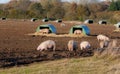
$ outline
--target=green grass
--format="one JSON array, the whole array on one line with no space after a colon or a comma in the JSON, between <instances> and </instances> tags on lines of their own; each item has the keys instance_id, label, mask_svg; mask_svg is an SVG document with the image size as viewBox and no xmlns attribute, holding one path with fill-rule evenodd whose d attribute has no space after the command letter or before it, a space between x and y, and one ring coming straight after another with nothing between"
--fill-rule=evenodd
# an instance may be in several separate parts
<instances>
[{"instance_id":1,"label":"green grass","mask_svg":"<svg viewBox=\"0 0 120 74\"><path fill-rule=\"evenodd\" d=\"M89 57L85 58L78 58L64 59L53 61L42 62L38 63L34 63L27 66L15 67L10 68L0 69L0 74L116 74L114 73L119 74L120 72L120 62L119 64L120 59L117 59L119 58L113 60L105 58L98 58L100 59L93 57Z\"/></svg>"}]
</instances>

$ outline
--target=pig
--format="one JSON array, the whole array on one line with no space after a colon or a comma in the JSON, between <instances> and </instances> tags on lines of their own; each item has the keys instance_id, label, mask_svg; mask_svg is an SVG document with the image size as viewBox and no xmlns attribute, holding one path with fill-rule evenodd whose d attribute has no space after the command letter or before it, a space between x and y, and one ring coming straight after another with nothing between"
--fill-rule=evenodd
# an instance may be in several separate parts
<instances>
[{"instance_id":1,"label":"pig","mask_svg":"<svg viewBox=\"0 0 120 74\"><path fill-rule=\"evenodd\" d=\"M100 41L100 48L105 48L103 47L112 48L117 47L117 40L115 39L108 41Z\"/></svg>"},{"instance_id":2,"label":"pig","mask_svg":"<svg viewBox=\"0 0 120 74\"><path fill-rule=\"evenodd\" d=\"M75 29L74 34L81 34L83 32L80 30L76 30Z\"/></svg>"},{"instance_id":3,"label":"pig","mask_svg":"<svg viewBox=\"0 0 120 74\"><path fill-rule=\"evenodd\" d=\"M109 43L109 41L100 41L100 48L108 47Z\"/></svg>"},{"instance_id":4,"label":"pig","mask_svg":"<svg viewBox=\"0 0 120 74\"><path fill-rule=\"evenodd\" d=\"M106 36L101 34L97 36L97 40L100 41L110 41L110 39Z\"/></svg>"},{"instance_id":5,"label":"pig","mask_svg":"<svg viewBox=\"0 0 120 74\"><path fill-rule=\"evenodd\" d=\"M80 46L81 50L90 48L91 46L89 42L87 41L82 41L80 44Z\"/></svg>"},{"instance_id":6,"label":"pig","mask_svg":"<svg viewBox=\"0 0 120 74\"><path fill-rule=\"evenodd\" d=\"M110 41L108 47L109 48L113 48L117 47L117 41L118 40L114 39Z\"/></svg>"},{"instance_id":7,"label":"pig","mask_svg":"<svg viewBox=\"0 0 120 74\"><path fill-rule=\"evenodd\" d=\"M43 51L44 50L53 49L55 52L56 45L54 41L52 40L47 40L43 42L37 47L37 50Z\"/></svg>"},{"instance_id":8,"label":"pig","mask_svg":"<svg viewBox=\"0 0 120 74\"><path fill-rule=\"evenodd\" d=\"M49 33L49 29L45 28L46 29L41 29L40 28L39 33L45 34L48 34Z\"/></svg>"},{"instance_id":9,"label":"pig","mask_svg":"<svg viewBox=\"0 0 120 74\"><path fill-rule=\"evenodd\" d=\"M117 41L118 40L114 39L112 41L112 47L117 47Z\"/></svg>"},{"instance_id":10,"label":"pig","mask_svg":"<svg viewBox=\"0 0 120 74\"><path fill-rule=\"evenodd\" d=\"M72 51L77 48L77 42L76 42L73 40L69 40L68 43L68 50L71 51Z\"/></svg>"}]
</instances>

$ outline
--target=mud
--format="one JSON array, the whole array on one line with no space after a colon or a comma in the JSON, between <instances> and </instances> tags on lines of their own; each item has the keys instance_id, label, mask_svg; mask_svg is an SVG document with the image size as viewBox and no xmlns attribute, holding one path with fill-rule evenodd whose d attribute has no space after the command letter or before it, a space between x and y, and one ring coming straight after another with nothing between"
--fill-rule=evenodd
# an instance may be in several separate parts
<instances>
[{"instance_id":1,"label":"mud","mask_svg":"<svg viewBox=\"0 0 120 74\"><path fill-rule=\"evenodd\" d=\"M94 54L93 51L98 48L99 48L99 45L97 40L96 37L99 34L104 34L111 38L112 39L117 39L118 41L118 45L120 45L120 33L116 33L112 31L116 28L114 26L110 25L104 25L90 24L86 25L90 28L91 34L89 37L85 37L81 38L77 37L55 37L37 36L30 36L26 34L30 33L34 33L37 27L37 26L45 24L53 24L57 29L57 34L65 34L69 33L70 28L74 25L77 25L74 23L64 23L67 24L63 27L60 26L61 23L49 22L44 22L40 21L32 22L29 20L21 21L23 20L0 20L0 67L4 68L5 67L17 66L22 65L26 65L34 62L38 62L52 60L60 59L65 58L73 58L88 57L93 55ZM54 40L56 43L56 51L54 51L50 50L41 52L37 51L36 49L41 42L49 39ZM78 49L75 51L71 52L67 50L67 44L69 40L70 40L73 39L78 42ZM86 50L80 50L79 43L84 40L85 40L89 41L92 47L90 49Z\"/></svg>"}]
</instances>

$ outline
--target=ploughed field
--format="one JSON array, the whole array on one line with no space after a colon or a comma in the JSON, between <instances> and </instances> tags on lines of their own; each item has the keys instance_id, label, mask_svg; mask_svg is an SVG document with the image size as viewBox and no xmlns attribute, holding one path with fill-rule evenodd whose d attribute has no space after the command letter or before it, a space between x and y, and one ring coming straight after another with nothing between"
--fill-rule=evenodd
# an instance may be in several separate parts
<instances>
[{"instance_id":1,"label":"ploughed field","mask_svg":"<svg viewBox=\"0 0 120 74\"><path fill-rule=\"evenodd\" d=\"M74 25L76 25L76 23L68 23L70 22L64 23L67 25L63 27L60 26L61 23L50 22L46 22L38 21L32 22L28 20L25 21L21 20L0 20L0 67L5 67L16 66L29 64L33 62L39 62L43 61L59 59L66 58L71 58L76 57L74 58L83 57L91 56L94 54L93 51L98 48L99 48L99 45L97 40L96 37L99 34L104 34L111 38L112 39L117 39L118 41L118 45L120 45L120 33L116 33L112 31L116 28L114 26L110 25L104 25L90 24L86 25L90 28L91 34L90 36L86 37L78 38L80 37L55 37L37 36L30 36L26 34L33 33L34 33L39 25L48 24L52 24L56 27L57 31L57 34L65 34L69 33L70 28ZM40 43L49 39L54 40L56 43L56 51L48 50L50 51L43 51L41 52L36 50L36 49ZM67 50L67 44L69 40L70 40L72 39L78 42L78 49L75 51L71 52ZM85 40L89 41L92 47L88 50L80 50L79 43L84 40Z\"/></svg>"}]
</instances>

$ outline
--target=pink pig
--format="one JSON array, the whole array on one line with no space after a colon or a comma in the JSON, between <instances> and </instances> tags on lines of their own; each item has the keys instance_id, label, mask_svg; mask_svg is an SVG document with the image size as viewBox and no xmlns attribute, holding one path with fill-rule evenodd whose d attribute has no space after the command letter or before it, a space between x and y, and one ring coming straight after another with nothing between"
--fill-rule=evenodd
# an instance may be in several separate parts
<instances>
[{"instance_id":1,"label":"pink pig","mask_svg":"<svg viewBox=\"0 0 120 74\"><path fill-rule=\"evenodd\" d=\"M56 45L54 41L52 40L48 40L43 42L37 47L37 50L43 51L44 50L48 50L49 48L54 50L55 52Z\"/></svg>"},{"instance_id":2,"label":"pink pig","mask_svg":"<svg viewBox=\"0 0 120 74\"><path fill-rule=\"evenodd\" d=\"M76 30L75 29L74 34L81 34L83 32L80 30Z\"/></svg>"},{"instance_id":3,"label":"pink pig","mask_svg":"<svg viewBox=\"0 0 120 74\"><path fill-rule=\"evenodd\" d=\"M110 39L106 36L101 34L97 36L97 40L100 41L109 41Z\"/></svg>"},{"instance_id":4,"label":"pink pig","mask_svg":"<svg viewBox=\"0 0 120 74\"><path fill-rule=\"evenodd\" d=\"M69 40L68 45L68 50L71 51L72 51L77 48L77 43L73 40Z\"/></svg>"},{"instance_id":5,"label":"pink pig","mask_svg":"<svg viewBox=\"0 0 120 74\"><path fill-rule=\"evenodd\" d=\"M87 41L82 41L80 44L80 46L81 50L90 48L91 46L89 42Z\"/></svg>"}]
</instances>

